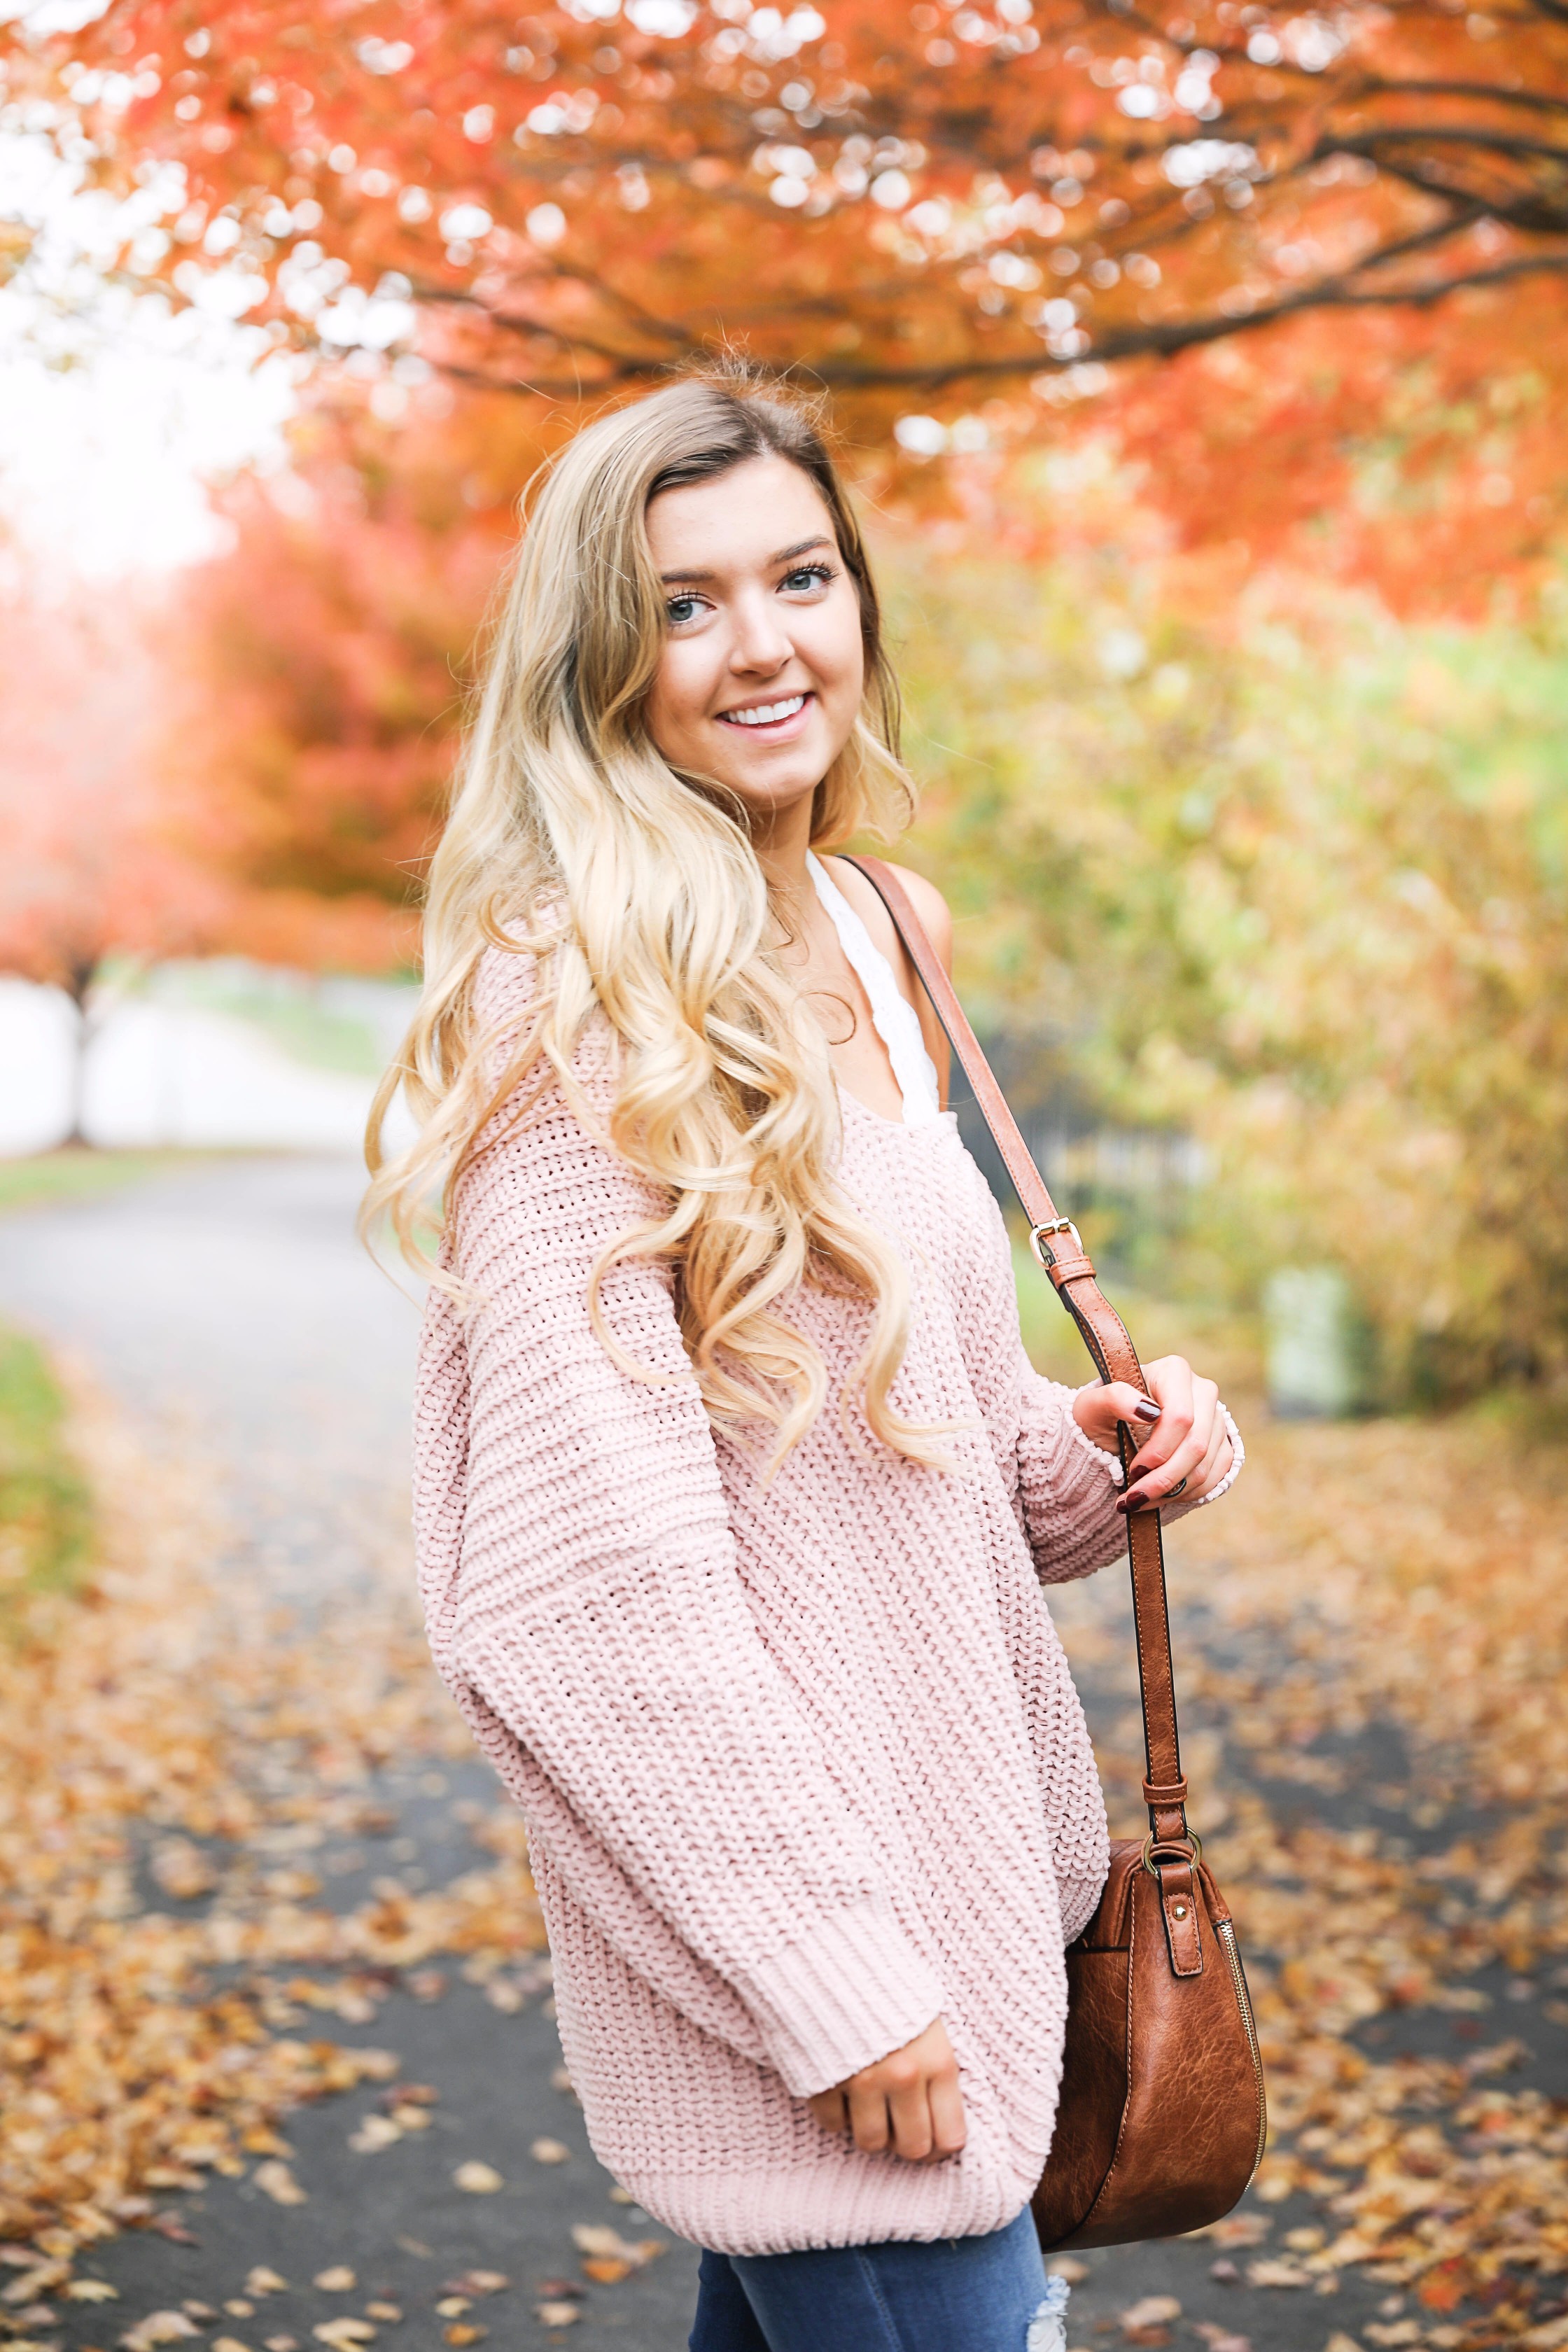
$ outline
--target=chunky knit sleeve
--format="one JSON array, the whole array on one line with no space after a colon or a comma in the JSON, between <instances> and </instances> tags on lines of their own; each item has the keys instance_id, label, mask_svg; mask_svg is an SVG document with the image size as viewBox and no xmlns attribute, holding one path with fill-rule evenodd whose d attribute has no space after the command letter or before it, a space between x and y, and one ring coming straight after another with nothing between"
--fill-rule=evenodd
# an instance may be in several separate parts
<instances>
[{"instance_id":1,"label":"chunky knit sleeve","mask_svg":"<svg viewBox=\"0 0 1568 2352\"><path fill-rule=\"evenodd\" d=\"M942 1986L892 1916L869 1837L852 1817L784 1678L760 1639L741 1581L711 1431L682 1343L668 1276L649 1263L621 1264L602 1283L603 1315L620 1362L589 1318L590 1271L605 1245L658 1209L647 1183L581 1121L553 1084L468 1170L456 1202L454 1264L471 1299L461 1333L467 1412L461 1528L449 1545L450 1575L426 1584L432 1640L444 1676L515 1741L552 1790L552 1859L573 1868L558 1840L580 1836L585 1870L606 1854L684 1946L738 1995L773 2067L797 2096L826 2087L911 2039L942 2010Z\"/></svg>"},{"instance_id":2,"label":"chunky knit sleeve","mask_svg":"<svg viewBox=\"0 0 1568 2352\"><path fill-rule=\"evenodd\" d=\"M1026 1528L1042 1583L1058 1583L1083 1577L1115 1559L1124 1547L1124 1525L1115 1507L1122 1475L1120 1464L1092 1443L1080 1429L1072 1413L1073 1390L1036 1373L1027 1364L1020 1346L1017 1454L1018 1495Z\"/></svg>"}]
</instances>

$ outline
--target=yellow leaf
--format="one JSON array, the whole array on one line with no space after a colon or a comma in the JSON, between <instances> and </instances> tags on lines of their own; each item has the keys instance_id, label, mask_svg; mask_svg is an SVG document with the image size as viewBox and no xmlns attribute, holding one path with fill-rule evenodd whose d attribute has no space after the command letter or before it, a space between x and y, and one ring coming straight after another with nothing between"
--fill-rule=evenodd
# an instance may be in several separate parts
<instances>
[{"instance_id":1,"label":"yellow leaf","mask_svg":"<svg viewBox=\"0 0 1568 2352\"><path fill-rule=\"evenodd\" d=\"M301 2188L286 2164L277 2159L269 2159L258 2166L253 2177L255 2184L266 2195L279 2205L295 2206L307 2201L308 2192Z\"/></svg>"},{"instance_id":2,"label":"yellow leaf","mask_svg":"<svg viewBox=\"0 0 1568 2352\"><path fill-rule=\"evenodd\" d=\"M475 2194L489 2194L500 2190L505 2184L502 2176L489 2164L479 2160L469 2160L458 2167L453 2176L454 2183L460 2190Z\"/></svg>"}]
</instances>

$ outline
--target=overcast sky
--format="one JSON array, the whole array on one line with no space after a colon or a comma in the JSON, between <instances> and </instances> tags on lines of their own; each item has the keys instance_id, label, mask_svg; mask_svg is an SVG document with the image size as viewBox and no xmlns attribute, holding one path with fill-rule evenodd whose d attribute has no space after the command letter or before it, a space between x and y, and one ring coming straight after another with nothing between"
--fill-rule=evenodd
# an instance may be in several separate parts
<instances>
[{"instance_id":1,"label":"overcast sky","mask_svg":"<svg viewBox=\"0 0 1568 2352\"><path fill-rule=\"evenodd\" d=\"M209 553L222 540L204 484L249 462L271 467L283 462L282 429L294 404L293 362L268 356L260 331L223 315L221 293L212 308L171 314L163 301L104 282L103 266L121 241L126 224L100 196L81 192L43 139L0 129L0 214L37 226L41 236L27 277L0 292L0 515L26 568L105 579L174 567ZM143 196L149 225L164 206L155 189Z\"/></svg>"}]
</instances>

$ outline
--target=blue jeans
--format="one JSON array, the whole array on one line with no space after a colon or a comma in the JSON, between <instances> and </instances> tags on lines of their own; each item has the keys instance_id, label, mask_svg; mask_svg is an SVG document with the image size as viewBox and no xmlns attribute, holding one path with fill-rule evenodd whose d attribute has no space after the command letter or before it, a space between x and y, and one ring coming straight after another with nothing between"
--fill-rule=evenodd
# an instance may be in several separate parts
<instances>
[{"instance_id":1,"label":"blue jeans","mask_svg":"<svg viewBox=\"0 0 1568 2352\"><path fill-rule=\"evenodd\" d=\"M1030 2352L1031 2322L1042 2317L1035 2344L1060 2344L1060 2327L1043 2314L1066 2297L1058 2281L1047 2284L1032 2216L1026 2208L1009 2227L988 2235L924 2243L901 2242L758 2256L701 2255L698 2307L689 2352Z\"/></svg>"}]
</instances>

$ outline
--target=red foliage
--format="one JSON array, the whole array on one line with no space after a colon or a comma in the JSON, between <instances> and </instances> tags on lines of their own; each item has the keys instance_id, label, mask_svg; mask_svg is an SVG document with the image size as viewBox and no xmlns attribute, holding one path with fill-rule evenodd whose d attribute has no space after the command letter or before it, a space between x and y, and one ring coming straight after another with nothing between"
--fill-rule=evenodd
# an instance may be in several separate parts
<instances>
[{"instance_id":1,"label":"red foliage","mask_svg":"<svg viewBox=\"0 0 1568 2352\"><path fill-rule=\"evenodd\" d=\"M1119 436L1182 541L1243 537L1260 552L1315 545L1332 509L1332 559L1402 594L1531 564L1561 517L1567 470L1545 423L1568 356L1568 23L1559 1L1357 0L1318 16L1293 5L1186 0L1187 15L1138 15L1128 0L994 0L960 8L879 0L762 10L738 0L575 0L517 19L472 0L242 0L200 23L184 0L119 0L81 33L30 54L34 79L65 72L108 176L125 178L152 155L183 163L191 195L159 268L185 292L216 264L254 271L259 316L331 352L365 323L342 287L413 296L423 349L456 374L565 399L636 384L726 336L775 366L803 365L836 389L851 436L875 447L911 406L948 415L1000 394L987 416L994 440L1037 431L1059 396ZM1103 363L1209 352L1106 388Z\"/></svg>"},{"instance_id":2,"label":"red foliage","mask_svg":"<svg viewBox=\"0 0 1568 2352\"><path fill-rule=\"evenodd\" d=\"M64 989L80 1004L102 960L112 953L148 956L191 950L216 929L222 907L211 885L172 844L157 745L159 676L142 629L123 610L86 601L52 609L10 604L0 636L0 694L6 714L6 757L0 764L0 824L6 848L0 868L0 969Z\"/></svg>"},{"instance_id":3,"label":"red foliage","mask_svg":"<svg viewBox=\"0 0 1568 2352\"><path fill-rule=\"evenodd\" d=\"M229 894L232 942L270 961L386 970L413 955L415 885L439 824L472 642L504 558L505 488L492 476L516 433L487 436L491 479L463 463L463 439L441 427L406 436L395 471L368 427L354 452L321 416L312 423L320 445L283 487L284 508L262 486L245 487L227 502L238 533L234 551L192 574L164 633L174 685L174 720L165 732L178 782L183 837Z\"/></svg>"}]
</instances>

